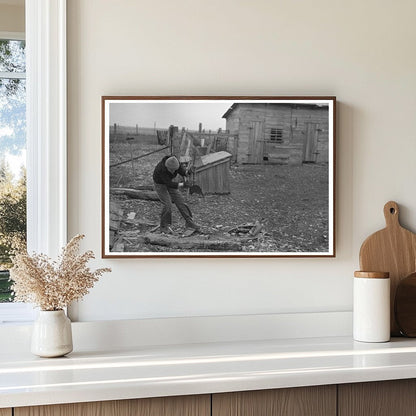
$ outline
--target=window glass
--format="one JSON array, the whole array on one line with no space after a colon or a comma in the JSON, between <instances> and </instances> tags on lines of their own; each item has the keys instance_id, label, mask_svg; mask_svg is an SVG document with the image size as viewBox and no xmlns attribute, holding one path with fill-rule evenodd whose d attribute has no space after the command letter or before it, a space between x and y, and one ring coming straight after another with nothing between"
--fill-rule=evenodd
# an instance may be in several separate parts
<instances>
[{"instance_id":1,"label":"window glass","mask_svg":"<svg viewBox=\"0 0 416 416\"><path fill-rule=\"evenodd\" d=\"M270 135L270 137L269 135L271 141L282 142L283 140L283 129L279 128L271 128Z\"/></svg>"},{"instance_id":2,"label":"window glass","mask_svg":"<svg viewBox=\"0 0 416 416\"><path fill-rule=\"evenodd\" d=\"M14 40L0 39L0 72L22 73L26 72L25 45L25 40Z\"/></svg>"},{"instance_id":3,"label":"window glass","mask_svg":"<svg viewBox=\"0 0 416 416\"><path fill-rule=\"evenodd\" d=\"M24 244L26 240L26 113L25 49L25 41L0 40L0 302L8 302L12 300L9 278L7 269L11 266L10 257L14 247L19 244Z\"/></svg>"}]
</instances>

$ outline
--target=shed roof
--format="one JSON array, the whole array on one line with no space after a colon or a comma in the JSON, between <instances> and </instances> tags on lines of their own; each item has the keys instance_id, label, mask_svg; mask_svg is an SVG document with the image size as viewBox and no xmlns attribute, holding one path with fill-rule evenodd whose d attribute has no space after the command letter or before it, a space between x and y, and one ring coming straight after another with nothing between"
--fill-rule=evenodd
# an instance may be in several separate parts
<instances>
[{"instance_id":1,"label":"shed roof","mask_svg":"<svg viewBox=\"0 0 416 416\"><path fill-rule=\"evenodd\" d=\"M232 111L236 108L238 104L234 103L235 104L232 104L230 108L226 111L222 117L223 118L227 118Z\"/></svg>"},{"instance_id":2,"label":"shed roof","mask_svg":"<svg viewBox=\"0 0 416 416\"><path fill-rule=\"evenodd\" d=\"M224 160L228 159L232 156L231 153L224 151L221 151L213 153L201 156L201 161L203 166L205 166Z\"/></svg>"},{"instance_id":3,"label":"shed roof","mask_svg":"<svg viewBox=\"0 0 416 416\"><path fill-rule=\"evenodd\" d=\"M328 107L328 105L324 104L312 104L298 103L272 102L268 103L260 102L249 102L247 103L233 103L227 111L226 111L222 117L223 118L227 119L228 117L238 106L243 105L254 105L265 104L277 106L283 106L283 105L292 107L301 106L312 108L321 108Z\"/></svg>"}]
</instances>

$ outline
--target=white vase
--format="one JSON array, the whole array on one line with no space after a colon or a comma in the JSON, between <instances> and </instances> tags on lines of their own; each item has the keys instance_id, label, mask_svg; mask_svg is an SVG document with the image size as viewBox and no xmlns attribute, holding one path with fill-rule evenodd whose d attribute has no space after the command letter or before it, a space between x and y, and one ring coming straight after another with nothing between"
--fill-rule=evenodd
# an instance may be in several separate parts
<instances>
[{"instance_id":1,"label":"white vase","mask_svg":"<svg viewBox=\"0 0 416 416\"><path fill-rule=\"evenodd\" d=\"M32 353L41 357L59 357L67 354L73 351L71 322L62 309L57 311L40 311L39 316L34 323L32 336L31 351Z\"/></svg>"}]
</instances>

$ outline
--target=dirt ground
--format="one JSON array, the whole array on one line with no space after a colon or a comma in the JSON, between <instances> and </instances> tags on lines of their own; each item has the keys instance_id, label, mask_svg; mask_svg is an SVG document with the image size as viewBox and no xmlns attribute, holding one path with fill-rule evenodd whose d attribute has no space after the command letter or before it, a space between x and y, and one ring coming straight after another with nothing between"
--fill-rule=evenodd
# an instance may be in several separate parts
<instances>
[{"instance_id":1,"label":"dirt ground","mask_svg":"<svg viewBox=\"0 0 416 416\"><path fill-rule=\"evenodd\" d=\"M190 195L184 190L184 197L193 214L195 222L201 226L203 235L207 237L242 241L242 251L251 252L276 252L280 253L303 252L328 252L328 165L305 164L301 166L275 165L231 165L230 170L231 193L226 195L207 195L203 198L197 195ZM135 161L133 166L130 162L111 169L110 183L112 187L136 188L141 185L152 185L152 169L168 150L164 150ZM159 202L138 200L111 194L111 201L117 202L124 212L124 218L135 213L135 218L149 225L121 223L120 231L139 231L145 233L158 224L161 207ZM179 251L168 247L137 243L136 239L130 236L125 242L125 252L156 252ZM257 221L263 225L263 230L256 238L248 239L246 234L229 233L229 230L242 224L253 224ZM115 143L111 149L111 164L128 159L132 149L125 144ZM174 206L172 227L179 239L184 229L184 221ZM141 143L139 155L159 148L152 143Z\"/></svg>"}]
</instances>

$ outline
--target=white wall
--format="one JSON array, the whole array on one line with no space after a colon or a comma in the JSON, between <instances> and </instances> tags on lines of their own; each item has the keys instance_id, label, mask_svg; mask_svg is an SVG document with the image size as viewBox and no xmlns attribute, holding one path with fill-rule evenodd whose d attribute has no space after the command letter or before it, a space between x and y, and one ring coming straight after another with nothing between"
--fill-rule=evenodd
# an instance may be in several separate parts
<instances>
[{"instance_id":1,"label":"white wall","mask_svg":"<svg viewBox=\"0 0 416 416\"><path fill-rule=\"evenodd\" d=\"M69 198L69 236L81 232L87 234L83 248L93 249L99 259L101 236L100 209L101 157L100 96L108 95L336 95L338 100L337 123L337 255L335 259L142 259L98 260L94 265L112 266L113 274L104 276L87 297L72 312L74 319L86 320L233 314L278 313L352 310L352 272L358 268L359 245L367 235L384 226L383 204L392 199L400 203L402 224L416 231L416 146L415 142L416 100L416 26L414 22L416 3L412 0L351 0L347 2L330 0L271 0L185 0L148 2L132 0L69 0L68 5L68 54Z\"/></svg>"}]
</instances>

